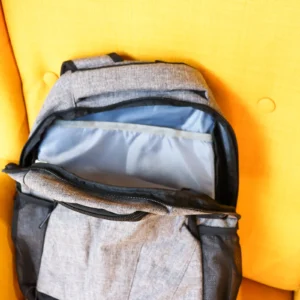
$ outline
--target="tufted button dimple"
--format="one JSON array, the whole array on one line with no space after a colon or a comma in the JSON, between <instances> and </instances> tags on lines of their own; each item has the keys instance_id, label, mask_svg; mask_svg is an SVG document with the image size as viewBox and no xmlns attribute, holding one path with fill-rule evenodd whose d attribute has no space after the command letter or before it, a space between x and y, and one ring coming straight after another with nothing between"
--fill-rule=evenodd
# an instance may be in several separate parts
<instances>
[{"instance_id":1,"label":"tufted button dimple","mask_svg":"<svg viewBox=\"0 0 300 300\"><path fill-rule=\"evenodd\" d=\"M266 97L261 99L257 101L257 103L259 111L263 113L269 113L273 112L276 108L276 104L275 103L272 99Z\"/></svg>"},{"instance_id":2,"label":"tufted button dimple","mask_svg":"<svg viewBox=\"0 0 300 300\"><path fill-rule=\"evenodd\" d=\"M51 72L46 72L43 77L43 80L47 86L52 87L58 78L58 77L55 73Z\"/></svg>"}]
</instances>

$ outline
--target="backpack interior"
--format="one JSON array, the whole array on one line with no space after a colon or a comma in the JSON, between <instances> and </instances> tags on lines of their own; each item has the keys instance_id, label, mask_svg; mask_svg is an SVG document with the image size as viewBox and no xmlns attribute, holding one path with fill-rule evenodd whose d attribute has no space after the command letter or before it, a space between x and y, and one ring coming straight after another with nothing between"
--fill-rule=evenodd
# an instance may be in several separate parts
<instances>
[{"instance_id":1,"label":"backpack interior","mask_svg":"<svg viewBox=\"0 0 300 300\"><path fill-rule=\"evenodd\" d=\"M57 165L85 179L113 185L125 186L147 187L148 183L161 185L168 188L181 189L189 189L206 194L213 198L215 194L215 168L213 144L211 134L214 124L213 117L205 112L189 107L180 107L169 105L148 105L144 106L119 108L91 114L70 121L58 120L48 129L39 147L38 160L44 162Z\"/></svg>"}]
</instances>

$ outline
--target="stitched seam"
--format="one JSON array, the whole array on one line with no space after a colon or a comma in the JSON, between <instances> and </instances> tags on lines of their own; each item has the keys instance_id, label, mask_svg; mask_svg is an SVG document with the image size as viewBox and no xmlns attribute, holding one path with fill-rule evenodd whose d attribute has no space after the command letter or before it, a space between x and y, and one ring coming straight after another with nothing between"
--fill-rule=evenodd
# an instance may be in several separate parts
<instances>
[{"instance_id":1,"label":"stitched seam","mask_svg":"<svg viewBox=\"0 0 300 300\"><path fill-rule=\"evenodd\" d=\"M173 294L171 300L174 299L174 295L175 296L178 289L179 289L181 283L182 283L185 273L186 275L187 270L191 263L193 257L196 250L197 243L195 242L194 250L193 251L190 259L187 263L187 265L185 269L184 270L178 285Z\"/></svg>"},{"instance_id":2,"label":"stitched seam","mask_svg":"<svg viewBox=\"0 0 300 300\"><path fill-rule=\"evenodd\" d=\"M137 270L139 261L140 259L141 252L144 245L146 241L144 241L141 246L138 256L136 263L136 265L134 273L132 277L132 281L130 287L127 299L128 300L130 299L130 296L132 291L133 285Z\"/></svg>"}]
</instances>

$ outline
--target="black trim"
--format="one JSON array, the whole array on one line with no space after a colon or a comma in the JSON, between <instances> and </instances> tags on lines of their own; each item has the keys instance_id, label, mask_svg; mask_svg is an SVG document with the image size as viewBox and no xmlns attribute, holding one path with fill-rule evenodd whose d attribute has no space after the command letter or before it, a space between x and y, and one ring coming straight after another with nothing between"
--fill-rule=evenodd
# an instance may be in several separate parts
<instances>
[{"instance_id":1,"label":"black trim","mask_svg":"<svg viewBox=\"0 0 300 300\"><path fill-rule=\"evenodd\" d=\"M15 248L15 265L19 287L26 299L31 300L36 300L36 285L44 241L44 237L46 229L46 225L42 230L38 228L41 219L51 211L53 203L50 201L36 197L27 195L20 192L20 184L17 184L17 192L15 196L12 226L12 238Z\"/></svg>"},{"instance_id":2,"label":"black trim","mask_svg":"<svg viewBox=\"0 0 300 300\"><path fill-rule=\"evenodd\" d=\"M218 233L216 229L215 233L211 232L210 234L203 234L199 232L199 238L202 252L203 296L203 300L235 300L237 297L242 278L241 247L240 249L239 238L235 231L228 234Z\"/></svg>"},{"instance_id":3,"label":"black trim","mask_svg":"<svg viewBox=\"0 0 300 300\"><path fill-rule=\"evenodd\" d=\"M204 226L204 225L197 226L197 220L195 216L189 216L188 221L188 228L195 238L200 241L201 251L203 281L202 288L203 293L202 296L203 300L235 300L237 296L242 277L241 250L237 233L237 227L233 228L225 228Z\"/></svg>"},{"instance_id":4,"label":"black trim","mask_svg":"<svg viewBox=\"0 0 300 300\"><path fill-rule=\"evenodd\" d=\"M163 64L182 65L188 66L189 67L193 69L197 69L194 67L182 62L166 62L160 61L148 62L134 61L129 63L119 64L105 65L97 67L87 68L81 68L74 71L86 71L103 69L119 67L124 67L134 65L151 65L160 63Z\"/></svg>"},{"instance_id":5,"label":"black trim","mask_svg":"<svg viewBox=\"0 0 300 300\"><path fill-rule=\"evenodd\" d=\"M213 132L214 147L218 161L216 161L216 199L219 203L231 206L236 206L238 191L238 156L237 143L234 131L225 118L215 110L205 104L193 103L170 98L158 97L144 97L130 100L100 108L80 107L73 108L63 111L55 112L44 119L35 130L24 147L21 155L20 164L22 167L32 165L37 157L38 147L45 131L56 119L61 119L68 120L89 114L104 111L111 110L120 107L147 106L148 105L161 105L186 106L201 110L212 116L215 120L215 126Z\"/></svg>"},{"instance_id":6,"label":"black trim","mask_svg":"<svg viewBox=\"0 0 300 300\"><path fill-rule=\"evenodd\" d=\"M93 208L77 204L71 203L60 202L61 205L67 208L82 214L84 214L92 217L99 218L112 221L129 221L134 222L139 221L145 217L149 213L139 211L129 214L116 214L103 209L101 209Z\"/></svg>"},{"instance_id":7,"label":"black trim","mask_svg":"<svg viewBox=\"0 0 300 300\"><path fill-rule=\"evenodd\" d=\"M17 226L19 215L19 211L21 204L18 197L19 197L18 193L16 193L14 197L13 215L12 220L11 236L14 243L16 243L17 233ZM17 189L19 185L20 186L19 182L18 184L17 182Z\"/></svg>"},{"instance_id":8,"label":"black trim","mask_svg":"<svg viewBox=\"0 0 300 300\"><path fill-rule=\"evenodd\" d=\"M71 71L72 73L78 70L75 64L72 60L68 60L68 61L63 62L61 68L60 75L62 75L68 71Z\"/></svg>"},{"instance_id":9,"label":"black trim","mask_svg":"<svg viewBox=\"0 0 300 300\"><path fill-rule=\"evenodd\" d=\"M27 168L19 168L19 171L30 171L30 170L47 174L57 179L75 187L86 193L109 201L120 202L126 201L131 202L146 203L154 205L158 205L168 213L169 209L168 206L189 209L197 211L200 215L203 212L220 216L220 213L231 213L238 217L239 217L235 212L235 207L220 204L206 195L197 193L186 189L182 190L155 189L149 188L139 188L123 187L103 184L96 182L86 180L71 173L58 166L49 164L39 163ZM6 170L5 168L4 173L12 173L17 172L17 169L11 170Z\"/></svg>"},{"instance_id":10,"label":"black trim","mask_svg":"<svg viewBox=\"0 0 300 300\"><path fill-rule=\"evenodd\" d=\"M193 216L188 216L188 222L187 227L192 235L197 239L199 240L199 234L196 221L197 217L196 215L191 215Z\"/></svg>"},{"instance_id":11,"label":"black trim","mask_svg":"<svg viewBox=\"0 0 300 300\"><path fill-rule=\"evenodd\" d=\"M237 228L236 227L232 228L214 227L207 226L203 225L199 225L198 228L199 235L227 235L236 234L237 230Z\"/></svg>"},{"instance_id":12,"label":"black trim","mask_svg":"<svg viewBox=\"0 0 300 300\"><path fill-rule=\"evenodd\" d=\"M37 298L36 296L36 300L60 300L58 299L53 297L37 291L36 294Z\"/></svg>"},{"instance_id":13,"label":"black trim","mask_svg":"<svg viewBox=\"0 0 300 300\"><path fill-rule=\"evenodd\" d=\"M213 143L215 154L215 199L221 203L225 194L228 199L232 199L225 204L236 206L236 202L238 197L239 175L238 158L238 152L233 150L235 147L237 150L237 141L232 139L228 138L228 125L220 122L216 122L213 131Z\"/></svg>"},{"instance_id":14,"label":"black trim","mask_svg":"<svg viewBox=\"0 0 300 300\"><path fill-rule=\"evenodd\" d=\"M114 52L107 55L113 60L113 62L117 63L115 62L123 62L123 58L119 55L116 53Z\"/></svg>"}]
</instances>

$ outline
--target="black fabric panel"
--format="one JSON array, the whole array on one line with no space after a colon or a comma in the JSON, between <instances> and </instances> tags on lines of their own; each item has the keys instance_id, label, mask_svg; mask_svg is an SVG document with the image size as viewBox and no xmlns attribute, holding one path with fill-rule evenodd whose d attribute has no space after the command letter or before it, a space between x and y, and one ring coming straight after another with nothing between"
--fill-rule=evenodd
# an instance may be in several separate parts
<instances>
[{"instance_id":1,"label":"black fabric panel","mask_svg":"<svg viewBox=\"0 0 300 300\"><path fill-rule=\"evenodd\" d=\"M225 235L236 234L236 228L224 228L220 227L202 226L198 226L198 231L200 235L206 234L204 235ZM202 216L201 217L202 219Z\"/></svg>"},{"instance_id":2,"label":"black fabric panel","mask_svg":"<svg viewBox=\"0 0 300 300\"><path fill-rule=\"evenodd\" d=\"M58 299L45 294L40 292L37 292L36 300L58 300Z\"/></svg>"},{"instance_id":3,"label":"black fabric panel","mask_svg":"<svg viewBox=\"0 0 300 300\"><path fill-rule=\"evenodd\" d=\"M62 75L68 71L74 72L78 69L77 68L73 61L71 60L70 60L63 62L63 63L61 67L61 70L60 75Z\"/></svg>"},{"instance_id":4,"label":"black fabric panel","mask_svg":"<svg viewBox=\"0 0 300 300\"><path fill-rule=\"evenodd\" d=\"M110 56L111 59L115 62L122 62L123 60L123 58L119 55L116 53L114 52L107 55Z\"/></svg>"},{"instance_id":5,"label":"black fabric panel","mask_svg":"<svg viewBox=\"0 0 300 300\"><path fill-rule=\"evenodd\" d=\"M35 300L36 286L37 278L40 265L46 228L46 223L40 230L39 226L51 210L53 205L52 202L26 195L19 192L15 196L12 230L12 237L15 247L17 275L20 288L24 296L29 300Z\"/></svg>"},{"instance_id":6,"label":"black fabric panel","mask_svg":"<svg viewBox=\"0 0 300 300\"><path fill-rule=\"evenodd\" d=\"M225 204L231 206L236 206L238 193L239 177L238 155L237 148L237 144L235 136L232 129L228 125L223 122L219 122L218 117L213 132L214 145L215 157L215 199L220 203ZM232 132L231 136L227 133L231 131Z\"/></svg>"},{"instance_id":7,"label":"black fabric panel","mask_svg":"<svg viewBox=\"0 0 300 300\"><path fill-rule=\"evenodd\" d=\"M203 300L236 300L242 277L241 255L241 251L239 243L239 239L236 231L230 230L226 232L226 228L220 228L220 234L217 228L213 228L213 231L206 230L202 228L199 228L199 234L202 250L203 282Z\"/></svg>"}]
</instances>

